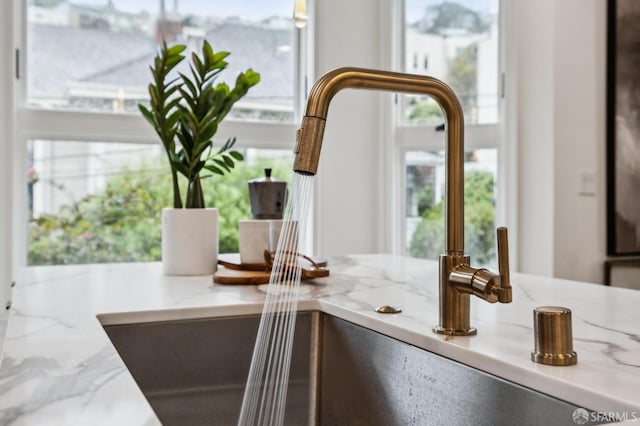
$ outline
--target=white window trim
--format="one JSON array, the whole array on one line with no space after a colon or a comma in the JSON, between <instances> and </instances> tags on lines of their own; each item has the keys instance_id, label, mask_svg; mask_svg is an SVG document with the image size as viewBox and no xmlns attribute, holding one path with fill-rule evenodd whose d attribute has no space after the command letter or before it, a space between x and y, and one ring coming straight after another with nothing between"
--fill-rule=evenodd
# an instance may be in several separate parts
<instances>
[{"instance_id":1,"label":"white window trim","mask_svg":"<svg viewBox=\"0 0 640 426\"><path fill-rule=\"evenodd\" d=\"M36 109L24 107L18 110L18 125L20 138L26 140L35 138L95 142L118 143L134 143L159 144L158 136L141 115L128 114L94 113ZM297 127L295 123L278 123L256 122L225 120L220 126L214 141L223 141L232 136L238 137L237 148L285 149L292 149Z\"/></svg>"},{"instance_id":2,"label":"white window trim","mask_svg":"<svg viewBox=\"0 0 640 426\"><path fill-rule=\"evenodd\" d=\"M27 47L27 1L11 0L9 11L0 22L5 24L14 16L13 22L15 27L13 43L20 52L20 79L10 83L15 90L15 107L11 107L15 117L13 153L13 230L13 251L16 255L16 267L21 268L27 266L27 223L24 219L28 216L26 193L23 189L27 187L27 177L23 169L16 165L27 164L27 141L34 139L57 140L85 142L159 144L158 137L143 117L137 114L124 114L55 110L27 107L27 75L29 71L26 65ZM305 30L296 30L295 45L296 55L300 58L294 73L298 75L294 79L299 99L294 102L294 121L290 123L226 120L220 126L213 143L223 143L230 137L237 137L236 148L249 148L293 150L296 132L299 125L296 120L303 114L299 110L306 99L306 93L302 92L308 80L308 72L313 69L310 65L312 38L309 28L314 24L311 18ZM14 50L4 50L4 60L8 63L14 64ZM313 10L313 1L309 1L309 10Z\"/></svg>"}]
</instances>

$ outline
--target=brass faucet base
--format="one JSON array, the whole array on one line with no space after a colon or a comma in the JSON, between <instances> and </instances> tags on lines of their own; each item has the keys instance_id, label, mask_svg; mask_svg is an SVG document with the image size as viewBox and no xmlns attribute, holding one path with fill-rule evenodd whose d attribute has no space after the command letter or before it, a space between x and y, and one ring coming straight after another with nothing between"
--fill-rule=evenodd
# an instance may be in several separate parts
<instances>
[{"instance_id":1,"label":"brass faucet base","mask_svg":"<svg viewBox=\"0 0 640 426\"><path fill-rule=\"evenodd\" d=\"M454 329L446 328L439 326L432 326L432 330L434 333L452 336L469 336L477 334L477 329L472 327L468 329Z\"/></svg>"},{"instance_id":2,"label":"brass faucet base","mask_svg":"<svg viewBox=\"0 0 640 426\"><path fill-rule=\"evenodd\" d=\"M531 360L535 362L547 365L558 366L568 366L577 364L577 353L573 351L569 353L560 354L554 353L544 353L532 351L531 356Z\"/></svg>"}]
</instances>

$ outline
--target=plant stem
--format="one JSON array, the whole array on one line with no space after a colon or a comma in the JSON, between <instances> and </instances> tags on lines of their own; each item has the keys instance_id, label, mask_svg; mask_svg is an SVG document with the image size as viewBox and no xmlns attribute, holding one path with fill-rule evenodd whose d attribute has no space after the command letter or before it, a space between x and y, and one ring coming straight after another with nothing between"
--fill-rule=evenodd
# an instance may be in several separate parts
<instances>
[{"instance_id":1,"label":"plant stem","mask_svg":"<svg viewBox=\"0 0 640 426\"><path fill-rule=\"evenodd\" d=\"M188 188L187 199L185 207L188 208L204 208L204 198L200 180L197 176L189 182Z\"/></svg>"},{"instance_id":2,"label":"plant stem","mask_svg":"<svg viewBox=\"0 0 640 426\"><path fill-rule=\"evenodd\" d=\"M181 208L183 207L181 198L180 193L180 189L178 183L178 179L176 170L172 168L171 171L172 178L173 192L173 199L174 197L173 204L174 208Z\"/></svg>"}]
</instances>

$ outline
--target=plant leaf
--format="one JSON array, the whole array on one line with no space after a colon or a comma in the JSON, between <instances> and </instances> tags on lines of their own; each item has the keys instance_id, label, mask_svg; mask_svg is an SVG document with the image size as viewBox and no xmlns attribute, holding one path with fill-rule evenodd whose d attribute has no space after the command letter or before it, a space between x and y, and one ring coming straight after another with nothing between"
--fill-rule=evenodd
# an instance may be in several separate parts
<instances>
[{"instance_id":1,"label":"plant leaf","mask_svg":"<svg viewBox=\"0 0 640 426\"><path fill-rule=\"evenodd\" d=\"M243 154L237 151L229 151L229 155L231 155L235 160L239 161L243 161L244 159L244 158Z\"/></svg>"},{"instance_id":2,"label":"plant leaf","mask_svg":"<svg viewBox=\"0 0 640 426\"><path fill-rule=\"evenodd\" d=\"M170 114L171 110L177 109L176 108L181 99L178 96L174 99L166 104L162 112L162 115L167 116Z\"/></svg>"},{"instance_id":3,"label":"plant leaf","mask_svg":"<svg viewBox=\"0 0 640 426\"><path fill-rule=\"evenodd\" d=\"M218 167L208 164L210 165L205 165L205 169L210 171L216 174L224 176L224 172L220 169Z\"/></svg>"},{"instance_id":4,"label":"plant leaf","mask_svg":"<svg viewBox=\"0 0 640 426\"><path fill-rule=\"evenodd\" d=\"M165 65L165 69L167 73L182 61L185 57L181 55L171 57L166 60Z\"/></svg>"},{"instance_id":5,"label":"plant leaf","mask_svg":"<svg viewBox=\"0 0 640 426\"><path fill-rule=\"evenodd\" d=\"M225 162L219 159L215 158L212 160L218 165L223 168L228 172L230 172L230 169Z\"/></svg>"},{"instance_id":6,"label":"plant leaf","mask_svg":"<svg viewBox=\"0 0 640 426\"><path fill-rule=\"evenodd\" d=\"M192 62L198 72L199 76L202 77L205 73L206 69L205 71L204 65L198 56L194 51L192 54Z\"/></svg>"},{"instance_id":7,"label":"plant leaf","mask_svg":"<svg viewBox=\"0 0 640 426\"><path fill-rule=\"evenodd\" d=\"M218 126L216 121L212 121L205 125L205 126L201 131L199 136L201 140L207 141L211 140L217 131Z\"/></svg>"},{"instance_id":8,"label":"plant leaf","mask_svg":"<svg viewBox=\"0 0 640 426\"><path fill-rule=\"evenodd\" d=\"M170 162L171 164L174 169L188 178L189 176L189 171L188 169L181 161L177 160L171 160Z\"/></svg>"},{"instance_id":9,"label":"plant leaf","mask_svg":"<svg viewBox=\"0 0 640 426\"><path fill-rule=\"evenodd\" d=\"M204 142L206 143L202 143L198 144L198 145L194 151L193 157L199 159L207 148L210 148L211 144L211 142Z\"/></svg>"},{"instance_id":10,"label":"plant leaf","mask_svg":"<svg viewBox=\"0 0 640 426\"><path fill-rule=\"evenodd\" d=\"M186 48L186 45L178 44L177 44L167 49L167 56L174 56L178 55L183 52ZM163 47L166 48L166 42Z\"/></svg>"},{"instance_id":11,"label":"plant leaf","mask_svg":"<svg viewBox=\"0 0 640 426\"><path fill-rule=\"evenodd\" d=\"M175 127L177 123L181 116L181 111L177 110L176 110L168 117L165 123L166 129L167 132L171 131L169 130Z\"/></svg>"},{"instance_id":12,"label":"plant leaf","mask_svg":"<svg viewBox=\"0 0 640 426\"><path fill-rule=\"evenodd\" d=\"M188 88L193 98L197 98L198 97L198 93L194 84L189 79L185 74L179 73L183 82Z\"/></svg>"},{"instance_id":13,"label":"plant leaf","mask_svg":"<svg viewBox=\"0 0 640 426\"><path fill-rule=\"evenodd\" d=\"M223 154L222 158L227 166L230 168L234 168L235 164L232 158L228 156L224 155Z\"/></svg>"},{"instance_id":14,"label":"plant leaf","mask_svg":"<svg viewBox=\"0 0 640 426\"><path fill-rule=\"evenodd\" d=\"M160 99L158 95L158 92L156 88L153 84L149 84L148 89L150 96L151 100L151 104L154 108L160 104Z\"/></svg>"},{"instance_id":15,"label":"plant leaf","mask_svg":"<svg viewBox=\"0 0 640 426\"><path fill-rule=\"evenodd\" d=\"M142 104L138 104L138 107L140 111L146 120L155 128L157 125L157 123L154 116L151 111L150 111Z\"/></svg>"},{"instance_id":16,"label":"plant leaf","mask_svg":"<svg viewBox=\"0 0 640 426\"><path fill-rule=\"evenodd\" d=\"M210 44L207 40L204 40L203 46L202 49L204 62L206 66L207 71L211 65L215 63L213 59L214 59L214 55L213 50Z\"/></svg>"},{"instance_id":17,"label":"plant leaf","mask_svg":"<svg viewBox=\"0 0 640 426\"><path fill-rule=\"evenodd\" d=\"M217 64L224 61L222 60L224 59L230 55L230 52L228 52L222 51L224 52L219 52L214 54L212 62L218 66ZM224 66L225 65L228 63L224 62Z\"/></svg>"}]
</instances>

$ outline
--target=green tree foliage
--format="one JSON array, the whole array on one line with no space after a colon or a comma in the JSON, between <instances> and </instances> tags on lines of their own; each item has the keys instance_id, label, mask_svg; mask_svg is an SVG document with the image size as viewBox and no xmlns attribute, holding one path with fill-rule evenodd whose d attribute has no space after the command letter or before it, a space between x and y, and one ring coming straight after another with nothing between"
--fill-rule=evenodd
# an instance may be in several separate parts
<instances>
[{"instance_id":1,"label":"green tree foliage","mask_svg":"<svg viewBox=\"0 0 640 426\"><path fill-rule=\"evenodd\" d=\"M407 110L407 116L410 122L415 125L428 125L439 124L444 121L443 114L441 109L436 102L429 98L411 98Z\"/></svg>"},{"instance_id":2,"label":"green tree foliage","mask_svg":"<svg viewBox=\"0 0 640 426\"><path fill-rule=\"evenodd\" d=\"M495 258L495 226L494 221L495 211L493 190L494 186L493 176L490 172L473 171L465 173L464 189L465 195L465 253L470 255L476 264L487 264ZM431 208L425 210L410 243L410 255L414 257L434 259L445 252L444 241L444 201L442 200Z\"/></svg>"},{"instance_id":3,"label":"green tree foliage","mask_svg":"<svg viewBox=\"0 0 640 426\"><path fill-rule=\"evenodd\" d=\"M418 195L417 203L418 215L422 216L425 211L433 208L434 204L434 185L431 183L427 183Z\"/></svg>"},{"instance_id":4,"label":"green tree foliage","mask_svg":"<svg viewBox=\"0 0 640 426\"><path fill-rule=\"evenodd\" d=\"M160 214L163 207L170 206L172 201L172 180L170 174L154 171L133 171L126 168L109 180L104 191L87 196L53 214L39 216L30 223L28 261L30 265L98 263L107 262L154 261L160 260L160 241L161 237ZM264 168L273 167L273 175L283 179L291 178L291 162L284 160L260 159L251 165L243 164L238 166L233 174L224 177L218 176L203 180L203 195L207 205L215 205L219 210L219 252L238 252L238 220L250 219L250 210L247 181L264 175ZM186 188L186 179L180 179L179 183L182 188Z\"/></svg>"},{"instance_id":5,"label":"green tree foliage","mask_svg":"<svg viewBox=\"0 0 640 426\"><path fill-rule=\"evenodd\" d=\"M454 58L450 61L449 68L449 74L447 82L459 97L464 112L467 116L477 105L477 44L474 43L460 49Z\"/></svg>"}]
</instances>

